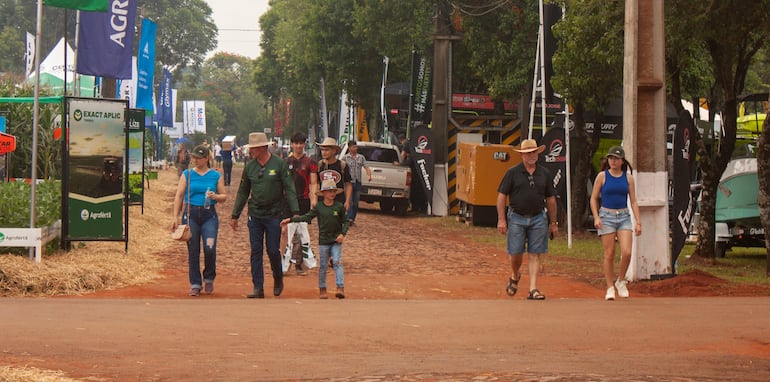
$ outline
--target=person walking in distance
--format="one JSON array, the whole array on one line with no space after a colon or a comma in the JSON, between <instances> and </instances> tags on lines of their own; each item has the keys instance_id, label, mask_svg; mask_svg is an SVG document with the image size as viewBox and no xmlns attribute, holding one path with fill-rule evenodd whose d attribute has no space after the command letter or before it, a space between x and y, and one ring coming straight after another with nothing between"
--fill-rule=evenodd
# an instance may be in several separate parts
<instances>
[{"instance_id":1,"label":"person walking in distance","mask_svg":"<svg viewBox=\"0 0 770 382\"><path fill-rule=\"evenodd\" d=\"M263 249L266 248L273 276L274 296L280 296L284 288L280 249L281 229L280 225L284 203L287 203L291 212L296 216L299 211L294 183L287 165L283 160L270 154L268 150L269 141L263 132L250 133L247 147L251 159L246 163L236 196L231 216L231 228L237 230L238 220L244 206L248 203L248 223L251 252L250 258L253 292L247 295L248 298L264 298Z\"/></svg>"},{"instance_id":2,"label":"person walking in distance","mask_svg":"<svg viewBox=\"0 0 770 382\"><path fill-rule=\"evenodd\" d=\"M602 169L597 175L594 182L590 202L595 227L602 241L604 255L603 268L607 288L605 295L605 300L615 300L615 290L621 298L629 298L626 275L630 264L633 240L632 232L640 236L642 227L635 192L635 187L631 164L626 160L623 148L618 145L610 148L602 165ZM614 273L615 245L616 238L620 249L620 272L616 281ZM636 219L636 223L632 224L631 211Z\"/></svg>"},{"instance_id":3,"label":"person walking in distance","mask_svg":"<svg viewBox=\"0 0 770 382\"><path fill-rule=\"evenodd\" d=\"M351 179L351 190L350 207L348 210L348 217L350 226L353 226L358 212L358 205L361 193L363 172L365 172L369 182L371 179L371 170L367 165L364 156L358 154L357 142L354 140L348 141L348 152L343 159L350 169Z\"/></svg>"},{"instance_id":4,"label":"person walking in distance","mask_svg":"<svg viewBox=\"0 0 770 382\"><path fill-rule=\"evenodd\" d=\"M509 296L514 296L517 292L521 274L519 270L523 262L523 254L526 250L528 258L529 291L528 300L543 300L547 297L537 289L537 278L541 259L548 251L548 237L558 233L556 194L552 175L548 169L537 164L539 154L543 152L544 146L538 146L534 139L525 139L517 150L521 155L521 163L507 170L499 186L496 204L498 218L497 229L502 234L507 234L507 251L511 259L512 272L505 289ZM506 212L506 200L508 200L509 206Z\"/></svg>"},{"instance_id":5,"label":"person walking in distance","mask_svg":"<svg viewBox=\"0 0 770 382\"><path fill-rule=\"evenodd\" d=\"M307 136L301 132L297 132L291 136L290 142L291 152L287 157L286 161L293 178L297 195L300 214L306 214L315 204L315 198L311 200L310 195L318 186L318 166L316 161L305 154ZM307 222L288 223L287 234L288 234L286 252L291 258L291 263L295 265L296 272L300 275L305 275L308 273L303 268L303 256L312 253L310 246L310 239ZM299 235L300 239L301 251L294 247L294 235Z\"/></svg>"},{"instance_id":6,"label":"person walking in distance","mask_svg":"<svg viewBox=\"0 0 770 382\"><path fill-rule=\"evenodd\" d=\"M216 205L227 200L226 190L220 174L216 171L210 169L208 165L209 151L207 147L201 145L194 148L190 155L194 162L194 168L183 171L179 179L174 201L172 231L176 228L181 213L181 224L188 224L190 229L191 237L187 242L188 256L188 268L190 287L189 296L199 296L202 288L205 293L212 294L214 290L214 282L216 275L216 254L219 222L216 210ZM204 270L201 279L200 262L201 241L203 242L204 262Z\"/></svg>"},{"instance_id":7,"label":"person walking in distance","mask_svg":"<svg viewBox=\"0 0 770 382\"><path fill-rule=\"evenodd\" d=\"M176 155L174 163L177 169L177 176L180 177L183 171L189 167L190 161L189 153L185 147L184 143L180 143Z\"/></svg>"},{"instance_id":8,"label":"person walking in distance","mask_svg":"<svg viewBox=\"0 0 770 382\"><path fill-rule=\"evenodd\" d=\"M228 150L223 148L220 152L222 163L224 182L225 186L230 186L231 182L231 178L233 163L233 153L237 151L238 149L233 142Z\"/></svg>"},{"instance_id":9,"label":"person walking in distance","mask_svg":"<svg viewBox=\"0 0 770 382\"><path fill-rule=\"evenodd\" d=\"M340 299L345 299L343 266L341 260L342 244L349 227L346 211L341 203L335 200L336 195L342 193L342 189L338 188L332 179L328 179L322 182L321 188L317 192L323 199L303 215L285 219L280 223L284 225L299 222L308 222L318 216L320 265L318 278L319 286L319 294L321 299L327 299L326 274L330 260L335 274L336 291L335 296Z\"/></svg>"}]
</instances>

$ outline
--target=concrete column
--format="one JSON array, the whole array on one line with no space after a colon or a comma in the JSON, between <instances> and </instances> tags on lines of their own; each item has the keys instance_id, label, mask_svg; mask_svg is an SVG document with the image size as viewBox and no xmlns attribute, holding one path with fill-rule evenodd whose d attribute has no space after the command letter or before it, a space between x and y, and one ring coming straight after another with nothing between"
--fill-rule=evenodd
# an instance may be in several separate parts
<instances>
[{"instance_id":1,"label":"concrete column","mask_svg":"<svg viewBox=\"0 0 770 382\"><path fill-rule=\"evenodd\" d=\"M624 134L623 145L628 160L635 169L636 193L640 211L640 219L643 226L642 235L635 238L632 260L627 276L630 280L649 279L672 273L668 228L668 203L666 157L666 123L664 7L664 0L626 0L624 67L624 111L623 115Z\"/></svg>"}]
</instances>

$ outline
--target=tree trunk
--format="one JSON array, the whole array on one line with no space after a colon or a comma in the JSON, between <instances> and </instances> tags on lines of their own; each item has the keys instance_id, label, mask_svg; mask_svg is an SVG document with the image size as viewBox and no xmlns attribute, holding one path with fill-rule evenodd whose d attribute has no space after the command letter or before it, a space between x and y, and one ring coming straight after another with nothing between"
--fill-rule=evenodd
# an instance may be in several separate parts
<instances>
[{"instance_id":1,"label":"tree trunk","mask_svg":"<svg viewBox=\"0 0 770 382\"><path fill-rule=\"evenodd\" d=\"M725 102L722 124L724 133L719 142L717 153L713 155L707 151L703 140L698 141L698 152L700 159L702 174L701 208L700 210L701 218L698 228L698 237L695 249L692 257L696 259L704 259L712 262L715 258L715 218L716 196L720 179L732 155L735 146L737 126L737 103L735 97L730 97Z\"/></svg>"},{"instance_id":2,"label":"tree trunk","mask_svg":"<svg viewBox=\"0 0 770 382\"><path fill-rule=\"evenodd\" d=\"M770 149L767 144L770 144L770 125L766 117L758 142L757 159L757 173L759 182L758 203L761 221L765 234L764 234L766 253L766 276L770 278L770 240L767 235L770 231L770 191L770 153Z\"/></svg>"}]
</instances>

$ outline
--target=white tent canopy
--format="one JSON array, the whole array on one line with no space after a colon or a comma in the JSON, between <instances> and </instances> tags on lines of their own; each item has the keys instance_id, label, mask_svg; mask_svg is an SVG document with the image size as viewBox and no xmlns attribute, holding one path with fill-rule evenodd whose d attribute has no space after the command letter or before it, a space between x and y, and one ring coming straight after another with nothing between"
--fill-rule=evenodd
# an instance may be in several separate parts
<instances>
[{"instance_id":1,"label":"white tent canopy","mask_svg":"<svg viewBox=\"0 0 770 382\"><path fill-rule=\"evenodd\" d=\"M66 48L67 84L67 92L72 95L73 92L74 81L77 75L80 80L80 91L78 95L86 97L94 97L94 77L90 76L80 75L75 72L75 52L62 38L46 57L40 65L40 72L41 86L47 87L53 91L55 95L62 95L63 91L65 69L65 50ZM28 78L29 83L33 83L36 74L32 73Z\"/></svg>"}]
</instances>

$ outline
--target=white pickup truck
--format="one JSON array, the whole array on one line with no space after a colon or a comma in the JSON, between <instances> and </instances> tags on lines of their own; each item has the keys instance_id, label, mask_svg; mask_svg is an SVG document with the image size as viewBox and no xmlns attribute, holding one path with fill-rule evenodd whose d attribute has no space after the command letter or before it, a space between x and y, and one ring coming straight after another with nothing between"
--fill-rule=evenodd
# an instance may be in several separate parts
<instances>
[{"instance_id":1,"label":"white pickup truck","mask_svg":"<svg viewBox=\"0 0 770 382\"><path fill-rule=\"evenodd\" d=\"M400 151L397 145L381 143L358 141L357 146L359 155L363 155L372 174L372 178L370 182L365 175L365 170L362 174L362 187L360 200L370 203L378 202L382 211L389 212L395 208L396 215L405 215L409 207L409 198L412 176L410 166L402 164ZM339 158L343 158L348 150L347 145L343 145Z\"/></svg>"}]
</instances>

